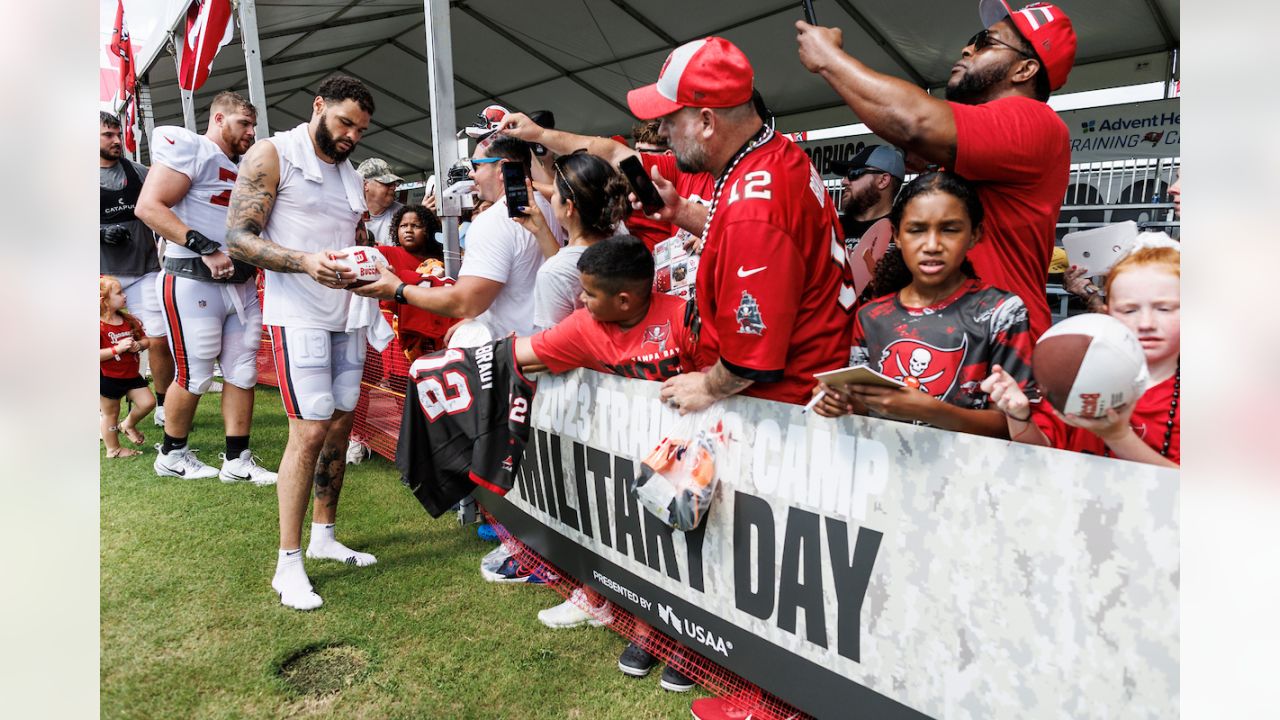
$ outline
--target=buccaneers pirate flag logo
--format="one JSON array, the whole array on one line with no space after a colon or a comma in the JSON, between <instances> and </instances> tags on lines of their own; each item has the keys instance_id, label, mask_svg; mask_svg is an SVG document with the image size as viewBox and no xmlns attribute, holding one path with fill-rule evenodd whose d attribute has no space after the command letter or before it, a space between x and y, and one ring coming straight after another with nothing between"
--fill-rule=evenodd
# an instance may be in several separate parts
<instances>
[{"instance_id":1,"label":"buccaneers pirate flag logo","mask_svg":"<svg viewBox=\"0 0 1280 720\"><path fill-rule=\"evenodd\" d=\"M967 352L967 337L962 336L959 346L947 349L937 347L912 339L900 339L887 345L881 354L879 371L904 383L910 387L917 388L941 400L951 391L964 364Z\"/></svg>"}]
</instances>

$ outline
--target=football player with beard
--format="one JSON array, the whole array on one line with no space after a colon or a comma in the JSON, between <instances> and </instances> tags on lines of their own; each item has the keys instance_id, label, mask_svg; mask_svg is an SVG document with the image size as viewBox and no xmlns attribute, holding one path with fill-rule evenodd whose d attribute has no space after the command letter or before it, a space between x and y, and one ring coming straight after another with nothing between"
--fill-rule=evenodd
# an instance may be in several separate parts
<instances>
[{"instance_id":1,"label":"football player with beard","mask_svg":"<svg viewBox=\"0 0 1280 720\"><path fill-rule=\"evenodd\" d=\"M365 331L346 329L351 296L345 289L356 275L334 256L355 241L357 225L366 209L362 178L347 160L370 124L375 102L363 83L349 76L333 75L319 86L310 121L254 145L242 162L230 200L226 237L231 257L265 269L262 321L271 334L281 393L289 424L289 435L278 473L280 547L272 586L285 606L304 611L322 605L302 565L301 530L314 480L313 522L306 557L334 560L362 568L377 562L373 555L352 550L334 539L334 522L345 470L345 455L358 397L366 347Z\"/></svg>"},{"instance_id":2,"label":"football player with beard","mask_svg":"<svg viewBox=\"0 0 1280 720\"><path fill-rule=\"evenodd\" d=\"M1064 86L1075 59L1076 38L1070 19L1058 6L1037 2L1015 11L1003 0L979 0L979 15L984 27L965 44L949 78L945 100L935 98L909 82L876 72L841 50L842 31L797 22L800 60L808 70L822 76L876 135L931 164L940 165L975 183L988 217L984 237L968 256L982 281L1020 295L1029 311L1033 335L1038 337L1051 323L1045 288L1046 272L1054 244L1055 227L1068 180L1070 157L1069 134L1065 125L1047 103L1050 93Z\"/></svg>"}]
</instances>

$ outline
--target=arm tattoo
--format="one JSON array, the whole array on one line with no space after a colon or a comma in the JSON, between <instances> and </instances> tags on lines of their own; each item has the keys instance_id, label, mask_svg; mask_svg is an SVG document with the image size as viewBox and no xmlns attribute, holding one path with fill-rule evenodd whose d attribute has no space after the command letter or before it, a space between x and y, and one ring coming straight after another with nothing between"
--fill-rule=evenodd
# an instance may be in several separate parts
<instances>
[{"instance_id":1,"label":"arm tattoo","mask_svg":"<svg viewBox=\"0 0 1280 720\"><path fill-rule=\"evenodd\" d=\"M752 380L734 375L721 362L717 362L707 374L706 379L708 390L712 395L718 398L724 398L739 393L754 383Z\"/></svg>"},{"instance_id":2,"label":"arm tattoo","mask_svg":"<svg viewBox=\"0 0 1280 720\"><path fill-rule=\"evenodd\" d=\"M303 272L302 253L284 248L277 244L260 236L273 206L278 188L278 170L273 173L259 153L251 152L244 160L231 196L227 218L227 245L231 257L265 269L281 272Z\"/></svg>"}]
</instances>

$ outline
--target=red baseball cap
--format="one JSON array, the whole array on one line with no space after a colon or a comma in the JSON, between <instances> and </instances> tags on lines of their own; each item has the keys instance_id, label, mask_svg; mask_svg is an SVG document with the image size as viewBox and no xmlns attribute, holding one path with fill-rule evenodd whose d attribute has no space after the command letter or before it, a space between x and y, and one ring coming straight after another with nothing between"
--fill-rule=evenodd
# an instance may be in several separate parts
<instances>
[{"instance_id":1,"label":"red baseball cap","mask_svg":"<svg viewBox=\"0 0 1280 720\"><path fill-rule=\"evenodd\" d=\"M677 48L667 57L656 83L630 91L627 97L628 105L635 116L642 120L656 119L674 112L683 107L705 107L714 108L735 107L751 100L753 85L753 72L745 53L728 41L719 37L708 37L687 43Z\"/></svg>"},{"instance_id":2,"label":"red baseball cap","mask_svg":"<svg viewBox=\"0 0 1280 720\"><path fill-rule=\"evenodd\" d=\"M1055 91L1065 85L1076 55L1077 39L1069 17L1057 6L1043 2L1032 3L1017 11L1013 11L1006 0L979 0L979 14L984 27L988 28L1008 17L1022 36L1032 47L1048 73L1051 90Z\"/></svg>"}]
</instances>

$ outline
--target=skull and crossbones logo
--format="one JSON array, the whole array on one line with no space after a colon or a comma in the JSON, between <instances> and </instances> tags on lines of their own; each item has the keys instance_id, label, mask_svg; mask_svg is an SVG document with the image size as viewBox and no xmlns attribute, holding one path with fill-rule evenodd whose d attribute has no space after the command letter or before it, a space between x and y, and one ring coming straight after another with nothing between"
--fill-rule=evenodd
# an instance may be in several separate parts
<instances>
[{"instance_id":1,"label":"skull and crossbones logo","mask_svg":"<svg viewBox=\"0 0 1280 720\"><path fill-rule=\"evenodd\" d=\"M928 384L940 378L945 373L945 369L927 376L925 375L933 359L931 351L922 347L913 349L908 360L908 368L903 367L900 356L895 356L895 361L900 374L898 379L902 380L910 386L916 387L928 393Z\"/></svg>"}]
</instances>

